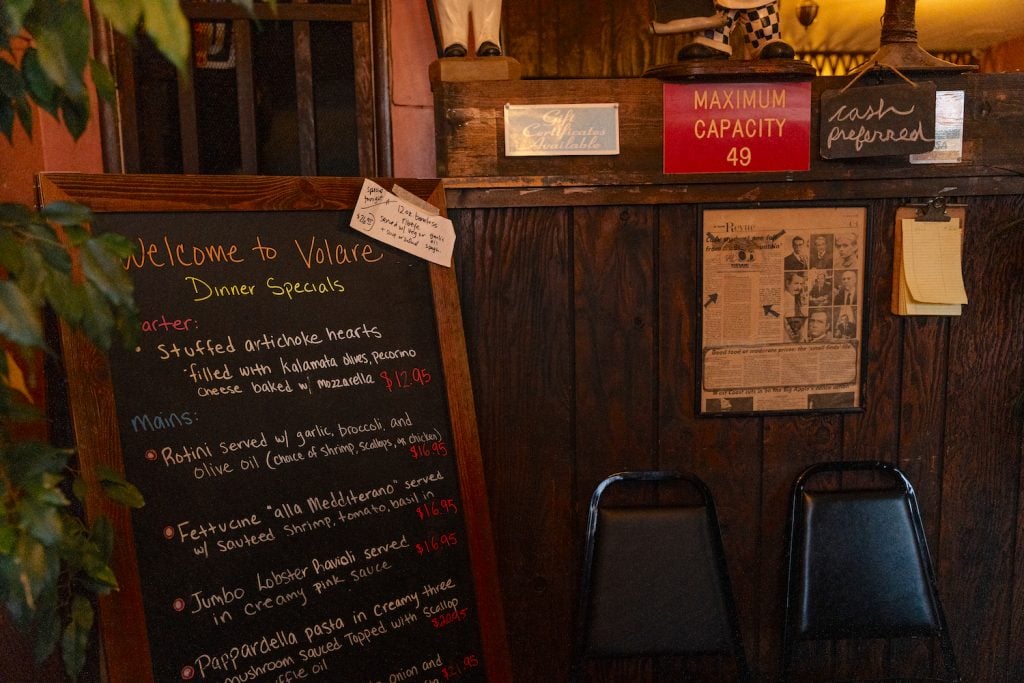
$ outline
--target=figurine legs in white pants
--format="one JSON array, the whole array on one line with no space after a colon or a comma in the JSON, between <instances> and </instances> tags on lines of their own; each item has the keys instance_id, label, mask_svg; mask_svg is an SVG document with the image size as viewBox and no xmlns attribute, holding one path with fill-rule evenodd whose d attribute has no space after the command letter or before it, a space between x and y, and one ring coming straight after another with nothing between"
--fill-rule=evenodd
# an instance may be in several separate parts
<instances>
[{"instance_id":1,"label":"figurine legs in white pants","mask_svg":"<svg viewBox=\"0 0 1024 683\"><path fill-rule=\"evenodd\" d=\"M469 23L472 16L474 40L477 46L477 56L501 56L500 40L501 0L435 0L435 9L442 41L444 57L466 57L469 43Z\"/></svg>"}]
</instances>

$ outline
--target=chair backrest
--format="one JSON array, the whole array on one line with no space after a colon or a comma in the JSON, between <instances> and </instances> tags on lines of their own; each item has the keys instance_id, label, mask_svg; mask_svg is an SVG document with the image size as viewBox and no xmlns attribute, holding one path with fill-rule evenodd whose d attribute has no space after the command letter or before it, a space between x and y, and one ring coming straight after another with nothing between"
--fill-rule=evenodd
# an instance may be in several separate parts
<instances>
[{"instance_id":1,"label":"chair backrest","mask_svg":"<svg viewBox=\"0 0 1024 683\"><path fill-rule=\"evenodd\" d=\"M618 472L597 485L590 502L578 620L573 678L577 679L587 658L703 654L719 653L733 656L742 679L749 675L739 635L736 614L714 504L709 489L698 477L678 472ZM699 495L697 504L602 505L604 495L614 485L623 494L630 483L647 482L659 486L673 482L688 485Z\"/></svg>"},{"instance_id":2,"label":"chair backrest","mask_svg":"<svg viewBox=\"0 0 1024 683\"><path fill-rule=\"evenodd\" d=\"M888 463L873 461L821 463L808 468L797 478L792 495L789 535L788 576L783 644L783 678L789 677L797 645L804 640L861 639L927 636L939 638L947 671L956 680L960 680L939 596L935 576L913 486L899 469ZM883 488L851 489L831 486L825 490L810 487L815 476L855 471L881 472L891 483Z\"/></svg>"}]
</instances>

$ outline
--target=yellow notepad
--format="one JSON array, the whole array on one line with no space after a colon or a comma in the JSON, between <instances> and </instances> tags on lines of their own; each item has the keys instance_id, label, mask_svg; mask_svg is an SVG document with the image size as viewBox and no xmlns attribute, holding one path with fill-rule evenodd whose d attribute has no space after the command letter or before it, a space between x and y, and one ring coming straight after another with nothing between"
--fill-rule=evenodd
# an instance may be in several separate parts
<instances>
[{"instance_id":1,"label":"yellow notepad","mask_svg":"<svg viewBox=\"0 0 1024 683\"><path fill-rule=\"evenodd\" d=\"M957 216L946 222L929 222L906 218L897 221L895 236L892 311L900 315L928 315L941 316L960 315L962 305L968 302L962 276L962 224Z\"/></svg>"}]
</instances>

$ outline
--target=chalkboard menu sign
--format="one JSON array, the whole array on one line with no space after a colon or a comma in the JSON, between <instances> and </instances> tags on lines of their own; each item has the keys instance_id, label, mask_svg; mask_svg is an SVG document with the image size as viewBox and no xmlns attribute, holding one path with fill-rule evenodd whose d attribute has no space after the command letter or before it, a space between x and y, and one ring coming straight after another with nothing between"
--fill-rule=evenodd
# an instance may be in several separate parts
<instances>
[{"instance_id":1,"label":"chalkboard menu sign","mask_svg":"<svg viewBox=\"0 0 1024 683\"><path fill-rule=\"evenodd\" d=\"M70 198L94 207L96 228L126 235L138 248L124 265L133 277L142 321L139 346L110 352L108 380L96 382L100 360L65 332L72 406L83 461L103 460L104 444L117 443L124 473L145 495L146 505L121 526L135 540L118 572L139 577L113 600L127 605L101 606L103 636L114 680L201 681L391 681L506 680L508 668L478 446L452 272L382 244L348 227L360 180L293 178L196 178L42 175L43 199ZM438 205L444 200L438 182L415 181L408 189ZM144 628L120 637L126 619L144 622Z\"/></svg>"}]
</instances>

